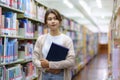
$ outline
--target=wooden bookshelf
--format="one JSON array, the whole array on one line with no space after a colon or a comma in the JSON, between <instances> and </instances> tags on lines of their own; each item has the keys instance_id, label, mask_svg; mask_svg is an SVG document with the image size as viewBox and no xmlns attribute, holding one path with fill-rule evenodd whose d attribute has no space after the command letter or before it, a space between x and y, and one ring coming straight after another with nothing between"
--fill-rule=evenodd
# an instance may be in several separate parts
<instances>
[{"instance_id":1,"label":"wooden bookshelf","mask_svg":"<svg viewBox=\"0 0 120 80\"><path fill-rule=\"evenodd\" d=\"M120 29L119 24L120 26L120 21L119 23L120 17L120 0L114 0L113 3L113 11L111 20L109 28L109 35L108 33L109 37L108 52L108 79L115 80L120 80L120 75L117 73L120 73L120 69L119 71L120 65L119 64L120 62L119 57L120 57L119 53L120 47L119 49L120 43L120 30L119 32ZM117 67L119 68L116 68Z\"/></svg>"},{"instance_id":2,"label":"wooden bookshelf","mask_svg":"<svg viewBox=\"0 0 120 80\"><path fill-rule=\"evenodd\" d=\"M0 37L9 38L16 38L20 40L36 40L38 38L36 37L31 38L27 37L29 38L22 36L14 36L4 35L0 35Z\"/></svg>"},{"instance_id":3,"label":"wooden bookshelf","mask_svg":"<svg viewBox=\"0 0 120 80\"><path fill-rule=\"evenodd\" d=\"M21 36L14 36L4 35L0 35L0 37L4 37L13 38L24 38Z\"/></svg>"},{"instance_id":4,"label":"wooden bookshelf","mask_svg":"<svg viewBox=\"0 0 120 80\"><path fill-rule=\"evenodd\" d=\"M99 54L108 54L108 44L99 44L99 51L98 49Z\"/></svg>"},{"instance_id":5,"label":"wooden bookshelf","mask_svg":"<svg viewBox=\"0 0 120 80\"><path fill-rule=\"evenodd\" d=\"M40 21L40 20L26 16L23 14L18 14L17 17L19 19L24 19L22 18L30 20L34 22L41 23L45 23Z\"/></svg>"},{"instance_id":6,"label":"wooden bookshelf","mask_svg":"<svg viewBox=\"0 0 120 80\"><path fill-rule=\"evenodd\" d=\"M19 64L20 62L20 64L25 63L32 61L32 59L19 59L16 61L8 63L4 63L0 64L0 66L11 65L15 64Z\"/></svg>"}]
</instances>

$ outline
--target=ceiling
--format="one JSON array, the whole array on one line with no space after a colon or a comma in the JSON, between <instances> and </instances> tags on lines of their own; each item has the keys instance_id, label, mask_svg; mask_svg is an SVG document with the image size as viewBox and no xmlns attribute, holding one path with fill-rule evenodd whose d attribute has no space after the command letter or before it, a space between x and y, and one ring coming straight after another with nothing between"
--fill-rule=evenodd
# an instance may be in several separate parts
<instances>
[{"instance_id":1,"label":"ceiling","mask_svg":"<svg viewBox=\"0 0 120 80\"><path fill-rule=\"evenodd\" d=\"M84 25L93 32L100 32L107 33L108 31L109 24L111 19L113 6L113 0L39 0L39 2L46 6L50 8L54 8L58 10L59 12L65 16L74 20L80 24L83 24ZM69 6L65 4L66 2L66 1L73 5L73 8L67 7ZM101 1L101 8L98 7L97 1Z\"/></svg>"}]
</instances>

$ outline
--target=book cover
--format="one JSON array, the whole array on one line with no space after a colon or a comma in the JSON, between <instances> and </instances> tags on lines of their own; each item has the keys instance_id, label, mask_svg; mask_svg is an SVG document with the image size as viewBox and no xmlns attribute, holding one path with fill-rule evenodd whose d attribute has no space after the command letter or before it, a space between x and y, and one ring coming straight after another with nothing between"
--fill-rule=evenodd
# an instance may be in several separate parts
<instances>
[{"instance_id":1,"label":"book cover","mask_svg":"<svg viewBox=\"0 0 120 80\"><path fill-rule=\"evenodd\" d=\"M0 39L0 63L4 62L3 61L3 46L2 41L3 41L1 37Z\"/></svg>"},{"instance_id":2,"label":"book cover","mask_svg":"<svg viewBox=\"0 0 120 80\"><path fill-rule=\"evenodd\" d=\"M46 58L48 61L58 61L65 60L66 57L68 53L69 49L63 46L59 45L55 43L52 43L50 49Z\"/></svg>"}]
</instances>

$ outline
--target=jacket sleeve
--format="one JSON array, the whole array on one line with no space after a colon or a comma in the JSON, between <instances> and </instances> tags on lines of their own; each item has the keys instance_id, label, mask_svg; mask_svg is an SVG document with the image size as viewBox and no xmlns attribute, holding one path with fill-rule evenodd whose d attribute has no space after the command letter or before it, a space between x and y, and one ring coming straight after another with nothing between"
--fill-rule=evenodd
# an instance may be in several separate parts
<instances>
[{"instance_id":1,"label":"jacket sleeve","mask_svg":"<svg viewBox=\"0 0 120 80\"><path fill-rule=\"evenodd\" d=\"M54 69L62 69L69 68L73 66L74 66L75 62L75 55L74 50L73 43L71 39L70 39L66 41L66 47L69 48L68 54L66 59L61 61L49 61L49 68Z\"/></svg>"},{"instance_id":2,"label":"jacket sleeve","mask_svg":"<svg viewBox=\"0 0 120 80\"><path fill-rule=\"evenodd\" d=\"M40 44L41 46L40 41L40 37L39 37L36 42L34 48L32 60L33 63L36 67L41 68L40 55L41 48Z\"/></svg>"}]
</instances>

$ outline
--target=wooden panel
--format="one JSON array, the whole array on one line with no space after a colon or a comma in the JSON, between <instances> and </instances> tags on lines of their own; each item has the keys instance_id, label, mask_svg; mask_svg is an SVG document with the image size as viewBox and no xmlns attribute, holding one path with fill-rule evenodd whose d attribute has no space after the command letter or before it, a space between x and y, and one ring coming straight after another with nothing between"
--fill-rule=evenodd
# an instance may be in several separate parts
<instances>
[{"instance_id":1,"label":"wooden panel","mask_svg":"<svg viewBox=\"0 0 120 80\"><path fill-rule=\"evenodd\" d=\"M98 50L100 54L107 54L108 52L108 44L99 44L99 49Z\"/></svg>"}]
</instances>

